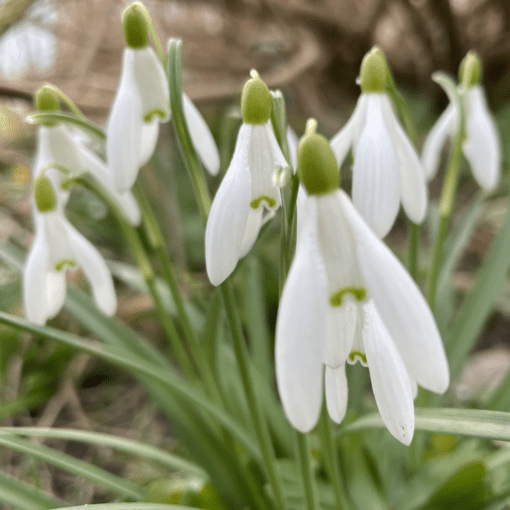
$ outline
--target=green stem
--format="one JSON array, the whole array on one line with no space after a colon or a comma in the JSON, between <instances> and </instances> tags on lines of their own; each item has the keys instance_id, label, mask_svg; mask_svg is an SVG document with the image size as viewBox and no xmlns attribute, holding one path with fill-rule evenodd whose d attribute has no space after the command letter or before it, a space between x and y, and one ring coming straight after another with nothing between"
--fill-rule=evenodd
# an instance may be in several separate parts
<instances>
[{"instance_id":1,"label":"green stem","mask_svg":"<svg viewBox=\"0 0 510 510\"><path fill-rule=\"evenodd\" d=\"M232 287L227 279L220 287L233 342L235 355L240 372L250 413L261 449L264 463L269 481L271 485L277 508L281 510L285 508L279 475L276 469L276 461L274 451L266 421L260 409L249 368L249 362L247 350L243 338L242 327L235 303L235 299Z\"/></svg>"},{"instance_id":2,"label":"green stem","mask_svg":"<svg viewBox=\"0 0 510 510\"><path fill-rule=\"evenodd\" d=\"M66 94L59 88L52 84L48 83L43 86L49 89L73 112L79 119L83 121L87 121L87 118L70 98L67 94Z\"/></svg>"},{"instance_id":3,"label":"green stem","mask_svg":"<svg viewBox=\"0 0 510 510\"><path fill-rule=\"evenodd\" d=\"M165 59L165 54L158 35L153 23L152 19L145 5L141 2L134 2L138 5L144 16L146 21L153 40L154 44L156 48L156 51L162 63L164 63Z\"/></svg>"},{"instance_id":4,"label":"green stem","mask_svg":"<svg viewBox=\"0 0 510 510\"><path fill-rule=\"evenodd\" d=\"M309 446L308 435L297 432L296 433L299 461L302 475L304 490L306 505L307 510L320 510L320 504L318 500L317 490L315 486L313 474L311 466Z\"/></svg>"},{"instance_id":5,"label":"green stem","mask_svg":"<svg viewBox=\"0 0 510 510\"><path fill-rule=\"evenodd\" d=\"M414 280L417 281L418 275L418 263L419 241L419 226L410 220L408 221L409 243L408 251L409 255L409 272Z\"/></svg>"}]
</instances>

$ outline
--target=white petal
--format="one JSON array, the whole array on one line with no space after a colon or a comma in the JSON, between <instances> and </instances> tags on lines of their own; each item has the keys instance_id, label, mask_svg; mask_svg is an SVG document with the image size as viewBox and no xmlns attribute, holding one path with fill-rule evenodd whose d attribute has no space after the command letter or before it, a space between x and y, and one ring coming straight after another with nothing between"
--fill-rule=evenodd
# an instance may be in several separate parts
<instances>
[{"instance_id":1,"label":"white petal","mask_svg":"<svg viewBox=\"0 0 510 510\"><path fill-rule=\"evenodd\" d=\"M326 366L325 371L325 388L327 408L331 419L337 423L341 423L346 414L348 397L348 391L347 380L345 372L345 364L336 369L333 369Z\"/></svg>"},{"instance_id":2,"label":"white petal","mask_svg":"<svg viewBox=\"0 0 510 510\"><path fill-rule=\"evenodd\" d=\"M148 163L153 154L158 140L159 132L159 123L156 117L149 122L144 122L142 125L141 137L140 142L140 158L139 167L141 167Z\"/></svg>"},{"instance_id":3,"label":"white petal","mask_svg":"<svg viewBox=\"0 0 510 510\"><path fill-rule=\"evenodd\" d=\"M257 239L262 223L263 208L255 211L250 210L248 217L245 233L243 238L239 256L239 258L242 258L248 254Z\"/></svg>"},{"instance_id":4,"label":"white petal","mask_svg":"<svg viewBox=\"0 0 510 510\"><path fill-rule=\"evenodd\" d=\"M327 304L325 275L317 240L316 215L316 197L308 197L305 209L306 218L300 242L296 249L296 253L283 289L276 325L275 355L277 384L284 411L292 426L303 433L312 430L317 423L322 403L322 362L324 347L325 321Z\"/></svg>"},{"instance_id":5,"label":"white petal","mask_svg":"<svg viewBox=\"0 0 510 510\"><path fill-rule=\"evenodd\" d=\"M111 175L107 166L98 156L81 144L78 148L78 152L83 169L90 173L112 197L117 202L132 225L139 225L141 218L140 210L137 202L133 195L130 191L122 194L117 191L113 183Z\"/></svg>"},{"instance_id":6,"label":"white petal","mask_svg":"<svg viewBox=\"0 0 510 510\"><path fill-rule=\"evenodd\" d=\"M452 134L455 128L456 120L456 108L454 104L450 104L436 122L428 134L423 147L421 159L423 168L427 179L430 180L436 175L438 168L442 149L448 136Z\"/></svg>"},{"instance_id":7,"label":"white petal","mask_svg":"<svg viewBox=\"0 0 510 510\"><path fill-rule=\"evenodd\" d=\"M382 110L384 119L387 126L395 148L399 162L400 188L400 198L404 209L407 215L414 223L419 224L424 220L427 207L427 189L425 176L421 163L414 147L400 125L393 111L388 97L384 96L382 102Z\"/></svg>"},{"instance_id":8,"label":"white petal","mask_svg":"<svg viewBox=\"0 0 510 510\"><path fill-rule=\"evenodd\" d=\"M415 380L411 377L408 375L409 380L411 387L411 389L413 400L415 400L418 394L418 386Z\"/></svg>"},{"instance_id":9,"label":"white petal","mask_svg":"<svg viewBox=\"0 0 510 510\"><path fill-rule=\"evenodd\" d=\"M300 241L300 237L301 235L304 218L303 216L304 212L304 208L306 201L307 194L302 185L300 185L298 191L296 202L296 245L298 245Z\"/></svg>"},{"instance_id":10,"label":"white petal","mask_svg":"<svg viewBox=\"0 0 510 510\"><path fill-rule=\"evenodd\" d=\"M324 359L323 361L326 366L333 368L337 368L345 364L351 350L355 338L357 323L358 303L348 294L344 299L345 303L337 307L328 306L328 310L326 320L326 329Z\"/></svg>"},{"instance_id":11,"label":"white petal","mask_svg":"<svg viewBox=\"0 0 510 510\"><path fill-rule=\"evenodd\" d=\"M206 268L210 280L213 285L219 285L230 275L235 268L240 257L242 244L246 229L250 207L251 185L251 178L248 163L249 144L251 125L243 125L240 129L234 154L231 163L214 199L206 226L205 243Z\"/></svg>"},{"instance_id":12,"label":"white petal","mask_svg":"<svg viewBox=\"0 0 510 510\"><path fill-rule=\"evenodd\" d=\"M48 249L49 265L49 270L55 270L58 266L62 266L60 270L68 266L76 265L73 252L70 245L67 233L67 227L69 223L62 211L54 211L46 213L36 214L36 230L44 232L45 243Z\"/></svg>"},{"instance_id":13,"label":"white petal","mask_svg":"<svg viewBox=\"0 0 510 510\"><path fill-rule=\"evenodd\" d=\"M289 165L279 145L277 140L270 120L265 125L265 127L271 150L273 158L273 174L274 170L277 166L284 168L288 167Z\"/></svg>"},{"instance_id":14,"label":"white petal","mask_svg":"<svg viewBox=\"0 0 510 510\"><path fill-rule=\"evenodd\" d=\"M297 167L297 152L299 141L298 137L295 131L288 124L287 129L287 141L289 152L292 167L295 173Z\"/></svg>"},{"instance_id":15,"label":"white petal","mask_svg":"<svg viewBox=\"0 0 510 510\"><path fill-rule=\"evenodd\" d=\"M69 239L75 258L82 269L91 286L94 298L99 309L105 314L110 316L115 313L117 302L111 273L106 264L103 258L96 248L86 239L70 224L67 224L67 231Z\"/></svg>"},{"instance_id":16,"label":"white petal","mask_svg":"<svg viewBox=\"0 0 510 510\"><path fill-rule=\"evenodd\" d=\"M394 437L404 444L409 445L412 439L414 430L414 406L410 383L404 364L372 302L370 302L362 308L365 314L362 336L370 374L372 386L376 402L383 421L390 432Z\"/></svg>"},{"instance_id":17,"label":"white petal","mask_svg":"<svg viewBox=\"0 0 510 510\"><path fill-rule=\"evenodd\" d=\"M220 168L220 159L216 143L208 126L201 114L189 97L183 92L183 105L184 113L194 147L208 172L212 175L217 175Z\"/></svg>"},{"instance_id":18,"label":"white petal","mask_svg":"<svg viewBox=\"0 0 510 510\"><path fill-rule=\"evenodd\" d=\"M399 261L383 242L378 239L358 214L346 194L341 191L344 210L357 244L357 257L365 284L389 333L399 352L411 377L420 385L434 392L442 393L447 389L449 382L449 371L446 356L434 318L422 294L409 274Z\"/></svg>"},{"instance_id":19,"label":"white petal","mask_svg":"<svg viewBox=\"0 0 510 510\"><path fill-rule=\"evenodd\" d=\"M65 271L56 272L54 271L49 271L46 275L46 295L48 310L48 318L53 318L61 309L64 303L66 295L66 282Z\"/></svg>"},{"instance_id":20,"label":"white petal","mask_svg":"<svg viewBox=\"0 0 510 510\"><path fill-rule=\"evenodd\" d=\"M274 186L273 179L275 164L271 142L265 125L253 125L251 128L251 135L249 143L249 166L251 177L251 194L250 205L251 209L255 210L263 206L270 210L275 210L279 207L281 202L279 189Z\"/></svg>"},{"instance_id":21,"label":"white petal","mask_svg":"<svg viewBox=\"0 0 510 510\"><path fill-rule=\"evenodd\" d=\"M112 173L115 186L120 193L128 191L134 184L140 167L141 155L142 126L143 122L142 103L134 77L134 54L125 49L121 79L108 121L106 150L108 165Z\"/></svg>"},{"instance_id":22,"label":"white petal","mask_svg":"<svg viewBox=\"0 0 510 510\"><path fill-rule=\"evenodd\" d=\"M355 150L353 170L352 196L354 204L362 216L379 237L384 237L392 227L400 206L400 178L398 161L393 142L383 118L382 105L386 96L382 94L371 93L366 95L367 103L366 122Z\"/></svg>"},{"instance_id":23,"label":"white petal","mask_svg":"<svg viewBox=\"0 0 510 510\"><path fill-rule=\"evenodd\" d=\"M38 232L30 249L23 271L23 295L25 315L29 321L39 325L44 325L49 317L46 289L46 279L49 265L48 252L44 237L42 233Z\"/></svg>"},{"instance_id":24,"label":"white petal","mask_svg":"<svg viewBox=\"0 0 510 510\"><path fill-rule=\"evenodd\" d=\"M154 117L158 117L160 122L168 121L170 117L170 108L169 87L163 66L161 62L154 51L149 45L144 48L137 49L127 48L123 51L126 59L126 53L133 52L134 78L141 98L142 108L142 116L144 121L148 122Z\"/></svg>"},{"instance_id":25,"label":"white petal","mask_svg":"<svg viewBox=\"0 0 510 510\"><path fill-rule=\"evenodd\" d=\"M486 191L493 191L498 183L500 175L501 157L499 138L495 124L487 107L485 96L482 87L478 85L469 89L466 95L466 139L463 145L463 151L470 164L474 176L479 185Z\"/></svg>"},{"instance_id":26,"label":"white petal","mask_svg":"<svg viewBox=\"0 0 510 510\"><path fill-rule=\"evenodd\" d=\"M355 108L351 116L345 125L330 141L330 145L334 153L336 159L339 166L341 166L350 149L356 146L361 132L365 124L367 101L367 94L362 94L359 98Z\"/></svg>"}]
</instances>

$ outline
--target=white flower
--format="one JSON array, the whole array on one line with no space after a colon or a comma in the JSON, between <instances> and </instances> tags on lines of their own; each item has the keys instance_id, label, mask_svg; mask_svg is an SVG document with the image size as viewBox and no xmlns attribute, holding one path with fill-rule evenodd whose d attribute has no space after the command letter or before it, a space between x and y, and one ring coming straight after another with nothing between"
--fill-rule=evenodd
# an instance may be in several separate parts
<instances>
[{"instance_id":1,"label":"white flower","mask_svg":"<svg viewBox=\"0 0 510 510\"><path fill-rule=\"evenodd\" d=\"M140 167L147 163L155 148L159 131L159 122L164 122L170 119L169 87L162 64L150 45L139 48L128 47L124 49L122 72L120 82L107 125L107 159L117 190L122 193L128 191L134 184Z\"/></svg>"},{"instance_id":2,"label":"white flower","mask_svg":"<svg viewBox=\"0 0 510 510\"><path fill-rule=\"evenodd\" d=\"M475 179L481 188L488 192L494 190L498 183L500 175L501 157L499 138L495 124L488 109L484 91L481 85L476 84L467 89L464 98L464 105L466 117L466 137L463 143L462 150L471 167ZM428 180L432 179L437 172L441 151L448 137L454 134L458 125L458 117L459 113L456 104L452 102L443 113L431 130L425 141L422 153L422 161Z\"/></svg>"},{"instance_id":3,"label":"white flower","mask_svg":"<svg viewBox=\"0 0 510 510\"><path fill-rule=\"evenodd\" d=\"M329 411L333 419L340 421L344 416L347 395L344 365L351 355L351 362L365 353L378 406L385 423L392 434L407 445L411 441L414 428L412 390L415 382L429 390L440 393L445 391L449 383L448 365L438 330L431 312L419 289L399 261L367 225L342 190L315 195L304 194L299 237L294 260L282 293L276 328L276 370L278 387L284 410L291 424L302 432L310 431L316 424L322 403L323 365L326 365L326 391Z\"/></svg>"},{"instance_id":4,"label":"white flower","mask_svg":"<svg viewBox=\"0 0 510 510\"><path fill-rule=\"evenodd\" d=\"M57 314L63 305L66 293L65 269L70 268L82 268L90 283L97 306L107 315L114 315L116 307L116 297L111 274L104 260L95 247L80 234L65 218L63 208L67 198L54 189L56 203L52 209L44 212L38 210L37 205L33 205L36 235L28 255L23 274L23 293L25 313L29 321L42 325Z\"/></svg>"},{"instance_id":5,"label":"white flower","mask_svg":"<svg viewBox=\"0 0 510 510\"><path fill-rule=\"evenodd\" d=\"M107 166L96 154L85 145L80 137L76 135L63 123L53 125L43 125L39 127L38 133L37 150L34 173L36 177L44 170L46 175L50 178L54 186L59 192L60 200L66 202L70 193L61 189L61 184L70 177L74 177L83 173L90 173L117 202L123 211L127 219L134 225L139 225L141 218L140 212L137 202L131 192L119 193L114 186ZM60 166L72 173L67 175L64 171L60 170L52 165Z\"/></svg>"},{"instance_id":6,"label":"white flower","mask_svg":"<svg viewBox=\"0 0 510 510\"><path fill-rule=\"evenodd\" d=\"M281 204L279 188L274 185L273 177L276 166L288 166L279 147L269 120L264 124L243 124L239 131L234 154L229 167L214 199L207 223L205 241L206 268L211 283L218 286L231 274L238 262L252 247L256 239L263 220L262 216L264 208L270 211L276 210Z\"/></svg>"},{"instance_id":7,"label":"white flower","mask_svg":"<svg viewBox=\"0 0 510 510\"><path fill-rule=\"evenodd\" d=\"M340 166L351 148L354 157L352 195L354 204L362 216L379 237L384 237L390 230L395 220L401 202L408 217L415 223L421 223L425 216L427 204L427 189L423 170L416 151L401 127L394 113L388 96L383 92L372 92L361 94L353 114L345 126L330 142L331 147Z\"/></svg>"}]
</instances>

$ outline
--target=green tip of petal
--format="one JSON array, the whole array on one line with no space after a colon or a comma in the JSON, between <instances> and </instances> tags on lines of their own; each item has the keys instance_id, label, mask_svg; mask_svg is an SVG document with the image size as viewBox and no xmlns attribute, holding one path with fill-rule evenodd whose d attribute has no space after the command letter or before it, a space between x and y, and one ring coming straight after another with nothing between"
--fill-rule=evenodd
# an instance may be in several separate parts
<instances>
[{"instance_id":1,"label":"green tip of petal","mask_svg":"<svg viewBox=\"0 0 510 510\"><path fill-rule=\"evenodd\" d=\"M482 63L480 58L478 54L473 51L469 51L462 61L459 67L459 81L466 89L471 87L480 83L482 79Z\"/></svg>"},{"instance_id":2,"label":"green tip of petal","mask_svg":"<svg viewBox=\"0 0 510 510\"><path fill-rule=\"evenodd\" d=\"M388 71L386 59L382 51L378 47L374 47L363 58L360 70L360 86L363 93L377 93L384 92L386 87Z\"/></svg>"},{"instance_id":3,"label":"green tip of petal","mask_svg":"<svg viewBox=\"0 0 510 510\"><path fill-rule=\"evenodd\" d=\"M149 30L146 17L147 16L145 7L140 2L136 2L129 5L124 11L122 17L122 22L124 34L127 46L131 48L143 48L149 45Z\"/></svg>"},{"instance_id":4,"label":"green tip of petal","mask_svg":"<svg viewBox=\"0 0 510 510\"><path fill-rule=\"evenodd\" d=\"M256 71L251 71L252 78L246 82L243 89L241 101L241 112L244 123L253 125L260 124L265 124L269 119L271 114L272 104L271 94L267 86L262 80Z\"/></svg>"},{"instance_id":5,"label":"green tip of petal","mask_svg":"<svg viewBox=\"0 0 510 510\"><path fill-rule=\"evenodd\" d=\"M356 300L361 302L365 300L367 296L366 288L358 287L346 287L337 291L330 296L329 302L332 307L338 307L342 305L344 296L349 294L353 296Z\"/></svg>"},{"instance_id":6,"label":"green tip of petal","mask_svg":"<svg viewBox=\"0 0 510 510\"><path fill-rule=\"evenodd\" d=\"M52 185L49 179L42 173L35 179L34 186L34 194L35 202L37 207L40 212L48 212L54 210L56 206L56 196Z\"/></svg>"},{"instance_id":7,"label":"green tip of petal","mask_svg":"<svg viewBox=\"0 0 510 510\"><path fill-rule=\"evenodd\" d=\"M329 145L328 141L323 136L307 130L307 134L301 138L298 148L298 155L297 172L300 180L307 190L308 194L315 195L327 193L331 192L337 189L339 185L339 169L333 152Z\"/></svg>"},{"instance_id":8,"label":"green tip of petal","mask_svg":"<svg viewBox=\"0 0 510 510\"><path fill-rule=\"evenodd\" d=\"M76 263L74 260L70 259L62 259L54 265L54 269L58 272L63 270L67 267L73 268L76 267Z\"/></svg>"},{"instance_id":9,"label":"green tip of petal","mask_svg":"<svg viewBox=\"0 0 510 510\"><path fill-rule=\"evenodd\" d=\"M61 110L59 98L52 89L51 86L43 85L36 91L35 96L35 106L37 110L41 112L48 111L57 111ZM49 126L57 123L54 121L47 121L42 124Z\"/></svg>"}]
</instances>

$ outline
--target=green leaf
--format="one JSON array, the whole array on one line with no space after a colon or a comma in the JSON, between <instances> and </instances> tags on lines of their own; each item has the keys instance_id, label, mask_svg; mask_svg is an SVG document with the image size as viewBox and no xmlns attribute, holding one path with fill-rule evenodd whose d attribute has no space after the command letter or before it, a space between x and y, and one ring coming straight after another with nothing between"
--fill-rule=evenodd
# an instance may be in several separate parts
<instances>
[{"instance_id":1,"label":"green leaf","mask_svg":"<svg viewBox=\"0 0 510 510\"><path fill-rule=\"evenodd\" d=\"M463 435L497 440L510 441L510 413L494 411L463 409L433 409L415 408L415 430ZM359 419L339 430L340 435L347 434L369 428L378 428L385 427L378 412Z\"/></svg>"},{"instance_id":2,"label":"green leaf","mask_svg":"<svg viewBox=\"0 0 510 510\"><path fill-rule=\"evenodd\" d=\"M26 122L30 124L40 124L48 122L63 122L75 125L95 136L97 140L104 143L106 138L106 135L100 127L87 120L79 118L72 114L61 112L54 112L52 113L32 113L25 118Z\"/></svg>"},{"instance_id":3,"label":"green leaf","mask_svg":"<svg viewBox=\"0 0 510 510\"><path fill-rule=\"evenodd\" d=\"M102 469L45 446L21 439L11 434L4 432L0 432L0 445L28 455L46 462L62 469L67 472L81 476L118 494L126 498L140 501L144 499L144 493L137 487L131 483Z\"/></svg>"},{"instance_id":4,"label":"green leaf","mask_svg":"<svg viewBox=\"0 0 510 510\"><path fill-rule=\"evenodd\" d=\"M151 503L108 503L106 504L89 504L64 508L63 510L200 510L193 507L178 505L157 504Z\"/></svg>"},{"instance_id":5,"label":"green leaf","mask_svg":"<svg viewBox=\"0 0 510 510\"><path fill-rule=\"evenodd\" d=\"M157 462L173 470L178 470L193 474L203 478L208 478L207 473L201 468L195 464L163 450L141 442L125 438L102 433L79 430L55 428L33 427L2 427L0 433L3 431L16 435L39 437L47 437L78 441L110 447L123 452L152 460Z\"/></svg>"},{"instance_id":6,"label":"green leaf","mask_svg":"<svg viewBox=\"0 0 510 510\"><path fill-rule=\"evenodd\" d=\"M58 507L62 507L66 503L56 498L49 496L39 489L33 486L0 472L0 501L17 509L22 510L46 510Z\"/></svg>"}]
</instances>

